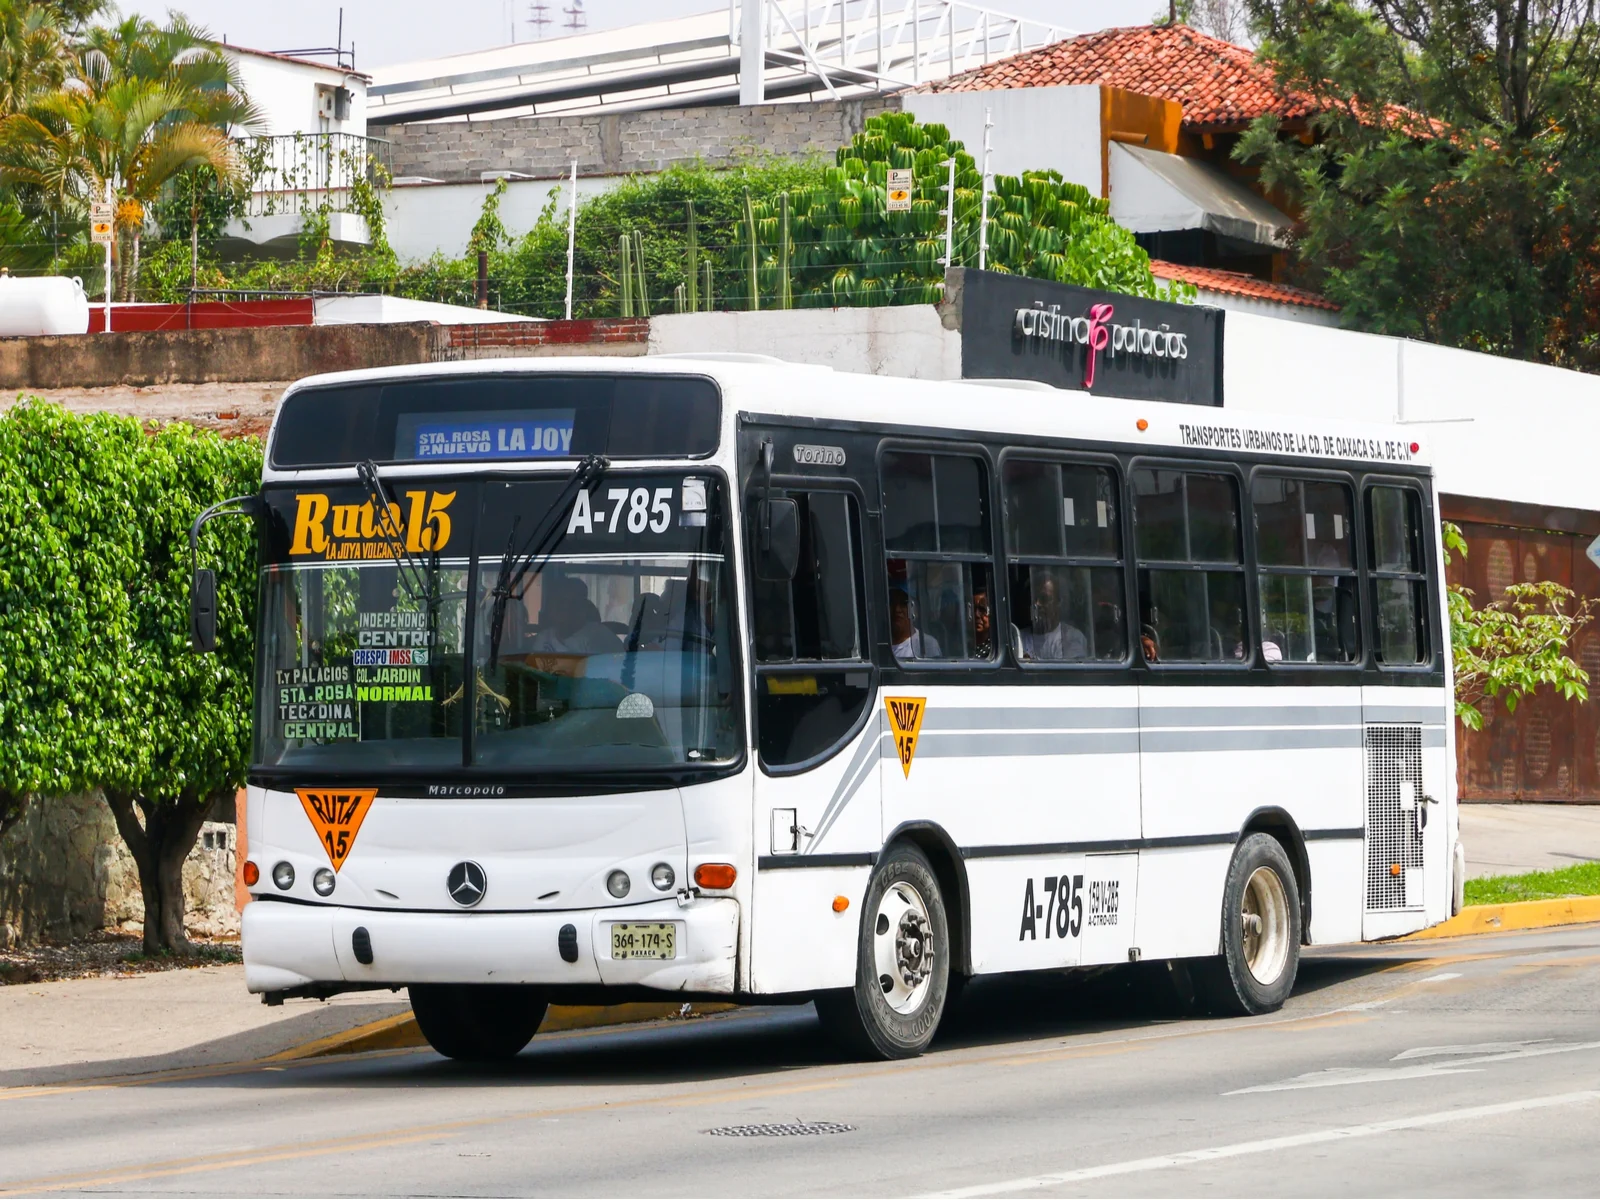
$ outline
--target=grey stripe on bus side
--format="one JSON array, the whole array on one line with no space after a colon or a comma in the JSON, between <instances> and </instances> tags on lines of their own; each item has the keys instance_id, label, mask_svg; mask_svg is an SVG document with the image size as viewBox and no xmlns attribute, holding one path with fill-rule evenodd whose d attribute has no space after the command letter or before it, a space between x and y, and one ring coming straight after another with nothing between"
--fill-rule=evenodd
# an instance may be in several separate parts
<instances>
[{"instance_id":1,"label":"grey stripe on bus side","mask_svg":"<svg viewBox=\"0 0 1600 1200\"><path fill-rule=\"evenodd\" d=\"M916 758L1019 757L1138 753L1139 735L1136 730L1115 732L1101 731L1017 733L999 732L925 735L918 740Z\"/></svg>"},{"instance_id":2,"label":"grey stripe on bus side","mask_svg":"<svg viewBox=\"0 0 1600 1200\"><path fill-rule=\"evenodd\" d=\"M1080 707L989 707L943 708L930 706L924 716L922 731L966 731L996 729L1090 730L1138 728L1139 712L1136 706L1098 708Z\"/></svg>"},{"instance_id":3,"label":"grey stripe on bus side","mask_svg":"<svg viewBox=\"0 0 1600 1200\"><path fill-rule=\"evenodd\" d=\"M1369 723L1405 723L1444 727L1446 723L1446 712L1442 704L1438 706L1392 706L1378 705L1370 706L1365 709L1365 720Z\"/></svg>"},{"instance_id":4,"label":"grey stripe on bus side","mask_svg":"<svg viewBox=\"0 0 1600 1200\"><path fill-rule=\"evenodd\" d=\"M1359 726L1363 719L1361 705L1317 706L1251 706L1235 707L1210 705L1191 707L1153 707L1140 710L1139 723L1145 729L1191 728L1221 726Z\"/></svg>"}]
</instances>

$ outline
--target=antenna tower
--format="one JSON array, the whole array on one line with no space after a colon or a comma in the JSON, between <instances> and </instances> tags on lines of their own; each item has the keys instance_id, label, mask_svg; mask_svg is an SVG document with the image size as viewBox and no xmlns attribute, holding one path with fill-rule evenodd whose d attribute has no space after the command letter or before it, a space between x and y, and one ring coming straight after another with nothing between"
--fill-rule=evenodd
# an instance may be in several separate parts
<instances>
[{"instance_id":1,"label":"antenna tower","mask_svg":"<svg viewBox=\"0 0 1600 1200\"><path fill-rule=\"evenodd\" d=\"M562 10L568 18L563 27L569 30L578 31L586 29L587 22L584 7L584 0L572 0L572 5Z\"/></svg>"},{"instance_id":2,"label":"antenna tower","mask_svg":"<svg viewBox=\"0 0 1600 1200\"><path fill-rule=\"evenodd\" d=\"M549 5L543 0L534 0L529 9L529 22L534 28L536 38L542 39L544 28L552 23L549 14Z\"/></svg>"}]
</instances>

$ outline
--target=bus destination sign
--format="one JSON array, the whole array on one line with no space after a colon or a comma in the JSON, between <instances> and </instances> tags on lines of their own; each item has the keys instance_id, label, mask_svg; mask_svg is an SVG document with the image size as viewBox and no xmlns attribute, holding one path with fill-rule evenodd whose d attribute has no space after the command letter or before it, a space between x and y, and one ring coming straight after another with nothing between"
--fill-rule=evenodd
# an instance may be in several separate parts
<instances>
[{"instance_id":1,"label":"bus destination sign","mask_svg":"<svg viewBox=\"0 0 1600 1200\"><path fill-rule=\"evenodd\" d=\"M574 409L532 411L473 412L435 416L420 414L402 414L397 423L395 458L399 460L462 461L501 459L534 459L570 457L575 419Z\"/></svg>"}]
</instances>

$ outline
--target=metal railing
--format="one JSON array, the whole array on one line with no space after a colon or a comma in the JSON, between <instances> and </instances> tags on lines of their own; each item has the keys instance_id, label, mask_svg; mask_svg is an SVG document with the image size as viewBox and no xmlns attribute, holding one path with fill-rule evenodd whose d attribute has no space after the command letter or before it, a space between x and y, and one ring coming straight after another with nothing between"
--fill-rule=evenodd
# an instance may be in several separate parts
<instances>
[{"instance_id":1,"label":"metal railing","mask_svg":"<svg viewBox=\"0 0 1600 1200\"><path fill-rule=\"evenodd\" d=\"M336 211L348 207L351 191L358 182L376 185L386 178L390 160L388 140L347 133L301 133L238 139L239 151L251 180L248 216L309 212L326 204Z\"/></svg>"},{"instance_id":2,"label":"metal railing","mask_svg":"<svg viewBox=\"0 0 1600 1200\"><path fill-rule=\"evenodd\" d=\"M761 33L764 66L789 66L798 75L814 77L835 98L844 90L889 91L946 78L1017 52L1038 48L1072 35L1066 27L1027 20L956 0L765 0ZM741 72L741 103L760 103L778 81L766 72ZM730 0L730 38L744 48L746 22L740 0Z\"/></svg>"}]
</instances>

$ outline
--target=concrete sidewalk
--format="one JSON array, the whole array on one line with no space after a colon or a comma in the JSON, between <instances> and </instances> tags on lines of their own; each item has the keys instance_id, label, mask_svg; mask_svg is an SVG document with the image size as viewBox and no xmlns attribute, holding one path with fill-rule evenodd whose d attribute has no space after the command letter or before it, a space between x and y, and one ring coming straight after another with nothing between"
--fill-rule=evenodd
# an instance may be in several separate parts
<instances>
[{"instance_id":1,"label":"concrete sidewalk","mask_svg":"<svg viewBox=\"0 0 1600 1200\"><path fill-rule=\"evenodd\" d=\"M132 978L96 978L0 987L0 1087L210 1066L254 1060L388 1016L410 1012L404 992L357 992L328 1001L292 1000L271 1008L246 991L242 964L141 974Z\"/></svg>"},{"instance_id":2,"label":"concrete sidewalk","mask_svg":"<svg viewBox=\"0 0 1600 1200\"><path fill-rule=\"evenodd\" d=\"M1460 807L1461 838L1465 848L1469 878L1552 870L1588 861L1600 861L1600 805L1462 803Z\"/></svg>"}]
</instances>

